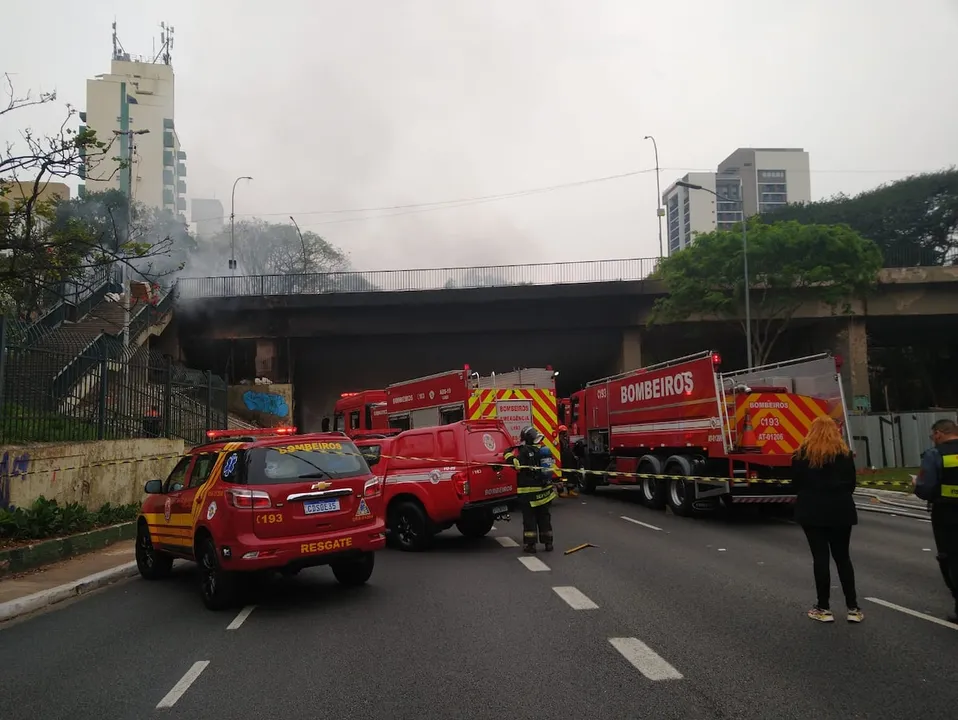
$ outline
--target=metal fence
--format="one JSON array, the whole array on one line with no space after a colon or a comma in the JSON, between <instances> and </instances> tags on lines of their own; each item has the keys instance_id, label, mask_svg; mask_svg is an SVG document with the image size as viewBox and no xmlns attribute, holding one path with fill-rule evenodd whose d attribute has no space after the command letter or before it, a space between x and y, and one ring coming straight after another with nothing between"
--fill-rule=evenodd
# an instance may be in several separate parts
<instances>
[{"instance_id":1,"label":"metal fence","mask_svg":"<svg viewBox=\"0 0 958 720\"><path fill-rule=\"evenodd\" d=\"M883 250L885 268L937 267L958 265L958 248L953 247L943 248L923 248L908 244L898 247L887 248Z\"/></svg>"},{"instance_id":2,"label":"metal fence","mask_svg":"<svg viewBox=\"0 0 958 720\"><path fill-rule=\"evenodd\" d=\"M628 259L538 264L425 269L317 273L301 275L275 275L180 278L177 284L179 298L193 298L337 293L398 292L539 285L555 285L643 280L653 273L659 258Z\"/></svg>"},{"instance_id":3,"label":"metal fence","mask_svg":"<svg viewBox=\"0 0 958 720\"><path fill-rule=\"evenodd\" d=\"M849 424L858 467L891 468L913 468L919 466L922 452L931 446L930 434L932 423L942 419L958 420L958 410L937 410L939 411L891 413L879 413L864 415L849 415Z\"/></svg>"},{"instance_id":4,"label":"metal fence","mask_svg":"<svg viewBox=\"0 0 958 720\"><path fill-rule=\"evenodd\" d=\"M17 341L7 333L6 323L0 318L0 442L9 443L71 441L144 437L179 437L192 444L204 442L206 429L227 427L227 387L223 379L213 374L184 368L144 347L124 346L117 338L102 334L78 348L65 335L62 344L48 343L41 346Z\"/></svg>"}]
</instances>

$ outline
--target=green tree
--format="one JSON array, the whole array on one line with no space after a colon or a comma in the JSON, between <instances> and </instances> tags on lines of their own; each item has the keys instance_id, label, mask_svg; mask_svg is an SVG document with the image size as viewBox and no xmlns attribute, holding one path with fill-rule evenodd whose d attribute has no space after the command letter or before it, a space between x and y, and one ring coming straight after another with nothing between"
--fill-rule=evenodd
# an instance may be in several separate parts
<instances>
[{"instance_id":1,"label":"green tree","mask_svg":"<svg viewBox=\"0 0 958 720\"><path fill-rule=\"evenodd\" d=\"M836 312L849 312L851 300L862 296L875 284L883 261L878 247L846 225L806 225L793 221L767 224L754 217L748 224L748 256L752 327L753 360L757 364L763 364L801 306L808 301L822 302ZM715 317L736 323L745 334L744 308L745 286L741 229L728 231L720 230L698 235L690 246L662 260L654 276L665 284L668 294L656 301L650 323L683 321L696 316Z\"/></svg>"},{"instance_id":2,"label":"green tree","mask_svg":"<svg viewBox=\"0 0 958 720\"><path fill-rule=\"evenodd\" d=\"M794 220L807 224L847 224L862 235L875 241L883 251L885 267L904 267L951 264L958 263L958 168L944 171L917 175L864 192L852 197L840 195L818 202L788 205L767 215L764 220L768 222Z\"/></svg>"},{"instance_id":3,"label":"green tree","mask_svg":"<svg viewBox=\"0 0 958 720\"><path fill-rule=\"evenodd\" d=\"M154 243L134 236L126 226L126 205L122 195L114 191L105 202L68 201L59 196L54 184L93 170L112 155L112 143L101 142L90 128L71 128L77 111L67 104L65 119L56 133L49 136L38 135L29 128L20 131L20 142L8 144L0 153L0 311L26 318L38 315L62 300L62 290L68 282L83 289L96 277L102 277L104 268L119 262L141 261L168 252L168 243ZM19 109L55 102L55 93L43 94L36 98L17 95L9 76L5 76L8 91L6 103L0 105L0 120L9 121ZM88 212L96 205L96 213Z\"/></svg>"}]
</instances>

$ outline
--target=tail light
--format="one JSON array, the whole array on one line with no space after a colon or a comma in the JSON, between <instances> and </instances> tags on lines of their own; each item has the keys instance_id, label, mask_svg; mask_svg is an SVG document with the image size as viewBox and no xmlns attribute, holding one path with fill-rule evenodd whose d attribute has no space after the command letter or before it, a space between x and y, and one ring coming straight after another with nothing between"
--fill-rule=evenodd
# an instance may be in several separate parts
<instances>
[{"instance_id":1,"label":"tail light","mask_svg":"<svg viewBox=\"0 0 958 720\"><path fill-rule=\"evenodd\" d=\"M383 491L383 478L375 477L365 482L363 490L363 497L368 499L370 498L379 497Z\"/></svg>"},{"instance_id":2,"label":"tail light","mask_svg":"<svg viewBox=\"0 0 958 720\"><path fill-rule=\"evenodd\" d=\"M466 473L458 472L452 475L453 484L458 497L461 498L468 496L470 489L470 484Z\"/></svg>"},{"instance_id":3,"label":"tail light","mask_svg":"<svg viewBox=\"0 0 958 720\"><path fill-rule=\"evenodd\" d=\"M231 488L225 491L225 496L229 504L238 509L267 509L271 507L271 500L269 494L263 491L240 488Z\"/></svg>"},{"instance_id":4,"label":"tail light","mask_svg":"<svg viewBox=\"0 0 958 720\"><path fill-rule=\"evenodd\" d=\"M712 353L711 359L713 367L717 369L721 366L722 359L720 353Z\"/></svg>"}]
</instances>

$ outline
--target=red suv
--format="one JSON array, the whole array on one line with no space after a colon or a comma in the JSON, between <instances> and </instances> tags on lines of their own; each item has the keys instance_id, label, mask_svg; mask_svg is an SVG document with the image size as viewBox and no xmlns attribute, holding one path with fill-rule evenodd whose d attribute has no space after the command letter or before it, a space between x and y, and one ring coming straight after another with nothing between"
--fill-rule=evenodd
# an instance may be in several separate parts
<instances>
[{"instance_id":1,"label":"red suv","mask_svg":"<svg viewBox=\"0 0 958 720\"><path fill-rule=\"evenodd\" d=\"M427 549L434 535L454 525L468 538L481 538L490 531L496 519L509 519L510 508L517 503L516 471L504 463L504 455L512 443L504 424L498 420L476 420L408 430L389 438L356 440L356 444L375 473L384 479L387 522L390 541L406 552Z\"/></svg>"},{"instance_id":2,"label":"red suv","mask_svg":"<svg viewBox=\"0 0 958 720\"><path fill-rule=\"evenodd\" d=\"M140 574L149 581L169 575L175 557L198 562L202 602L212 610L232 605L238 573L276 570L288 576L308 567L329 565L339 583L362 586L370 577L374 567L374 552L385 547L385 535L382 480L373 476L355 445L340 433L295 434L296 428L208 431L209 443L194 448L178 462L166 480L149 480L137 530L136 561Z\"/></svg>"}]
</instances>

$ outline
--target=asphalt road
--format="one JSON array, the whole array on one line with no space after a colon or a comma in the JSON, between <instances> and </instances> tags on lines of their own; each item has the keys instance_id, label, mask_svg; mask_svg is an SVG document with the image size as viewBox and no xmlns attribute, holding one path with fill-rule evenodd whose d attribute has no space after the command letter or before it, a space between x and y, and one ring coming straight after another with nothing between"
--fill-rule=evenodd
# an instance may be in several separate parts
<instances>
[{"instance_id":1,"label":"asphalt road","mask_svg":"<svg viewBox=\"0 0 958 720\"><path fill-rule=\"evenodd\" d=\"M917 519L863 512L853 536L853 556L866 620L862 625L812 623L803 614L814 598L810 556L800 529L788 521L753 516L688 520L643 508L630 491L606 490L598 496L560 501L553 515L559 549L589 542L597 546L566 556L558 552L520 561L518 519L500 525L483 542L469 543L450 530L428 554L381 553L370 585L353 591L340 588L324 568L255 588L233 612L211 613L201 606L188 565L160 584L135 579L0 630L3 720L196 718L233 720L387 718L394 720L483 719L753 718L758 719L955 718L958 687L949 680L955 663L958 628L933 622L949 610L949 598L935 565L930 525ZM832 607L839 612L844 606L835 577Z\"/></svg>"}]
</instances>

